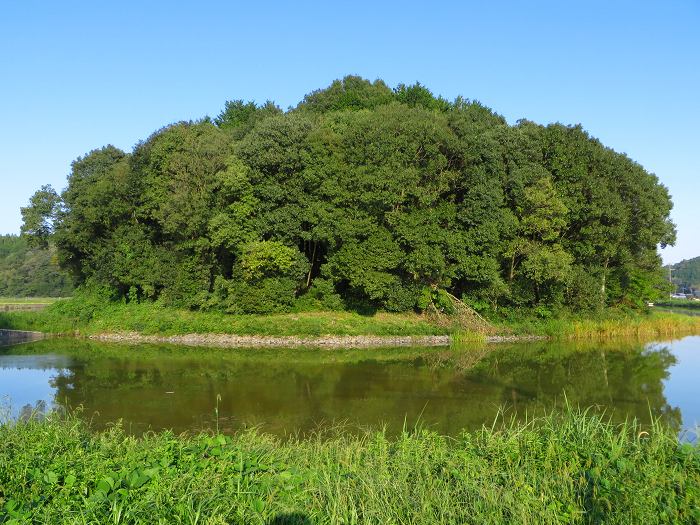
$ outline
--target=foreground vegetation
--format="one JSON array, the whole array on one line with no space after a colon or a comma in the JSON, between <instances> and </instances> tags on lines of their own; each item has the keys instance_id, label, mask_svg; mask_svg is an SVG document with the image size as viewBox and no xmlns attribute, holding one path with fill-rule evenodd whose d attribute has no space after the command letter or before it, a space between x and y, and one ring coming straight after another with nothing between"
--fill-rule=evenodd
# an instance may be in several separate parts
<instances>
[{"instance_id":1,"label":"foreground vegetation","mask_svg":"<svg viewBox=\"0 0 700 525\"><path fill-rule=\"evenodd\" d=\"M83 297L59 301L43 310L35 312L0 312L0 329L31 330L60 334L94 335L107 333L132 332L148 335L225 334L264 336L377 336L436 335L451 334L456 340L474 342L482 335L533 335L564 339L608 338L624 336L641 337L675 336L700 332L700 318L669 312L606 309L596 314L582 315L563 312L558 316L544 318L527 309L505 311L501 316L492 318L490 328L465 326L464 320L444 315L435 316L414 313L370 312L365 313L325 311L261 315L241 315L227 314L216 310L203 312L167 307L157 303L121 303Z\"/></svg>"},{"instance_id":2,"label":"foreground vegetation","mask_svg":"<svg viewBox=\"0 0 700 525\"><path fill-rule=\"evenodd\" d=\"M303 439L282 440L250 430L233 436L216 435L178 436L165 432L136 438L125 435L119 427L95 433L73 417L0 425L0 523L270 523L283 524L340 523L610 523L697 523L700 519L700 450L694 445L678 443L676 433L658 424L643 429L633 423L614 425L592 414L571 413L562 416L554 415L526 424L500 425L453 439L420 429L391 437L382 432L351 435L337 430Z\"/></svg>"}]
</instances>

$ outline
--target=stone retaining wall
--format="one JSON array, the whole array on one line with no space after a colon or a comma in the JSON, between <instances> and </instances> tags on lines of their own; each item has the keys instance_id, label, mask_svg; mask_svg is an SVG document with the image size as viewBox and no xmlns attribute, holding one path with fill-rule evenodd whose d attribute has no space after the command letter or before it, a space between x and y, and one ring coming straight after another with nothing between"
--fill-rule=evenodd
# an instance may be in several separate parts
<instances>
[{"instance_id":1,"label":"stone retaining wall","mask_svg":"<svg viewBox=\"0 0 700 525\"><path fill-rule=\"evenodd\" d=\"M254 347L308 347L331 348L362 348L412 346L447 346L451 344L450 335L421 336L330 336L308 337L286 336L248 336L224 334L194 334L167 336L147 335L131 332L94 334L88 337L94 340L124 343L168 343L189 346L201 346L231 348ZM535 336L490 336L485 338L484 343L505 343L541 340L546 338Z\"/></svg>"}]
</instances>

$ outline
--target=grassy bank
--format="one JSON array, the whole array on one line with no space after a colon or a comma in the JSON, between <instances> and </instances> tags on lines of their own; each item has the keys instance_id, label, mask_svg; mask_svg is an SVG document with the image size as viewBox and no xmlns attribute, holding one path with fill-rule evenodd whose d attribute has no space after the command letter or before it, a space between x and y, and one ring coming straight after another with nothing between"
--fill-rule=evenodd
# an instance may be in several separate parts
<instances>
[{"instance_id":1,"label":"grassy bank","mask_svg":"<svg viewBox=\"0 0 700 525\"><path fill-rule=\"evenodd\" d=\"M438 320L414 313L398 313L378 312L364 315L356 312L307 312L265 315L233 315L215 311L195 311L165 307L150 303L137 304L109 303L92 300L72 299L57 302L38 312L0 312L0 328L70 334L90 335L126 332L158 336L172 336L188 334L231 334L243 336L278 337L294 336L305 337L332 336L420 336L451 334L456 341L470 343L483 340L483 336L450 322L445 318ZM494 333L503 335L542 336L559 339L604 339L618 337L633 337L646 338L678 336L700 332L700 318L662 311L642 312L611 310L593 315L579 315L563 314L543 320L526 311L511 312L509 316L493 320Z\"/></svg>"},{"instance_id":2,"label":"grassy bank","mask_svg":"<svg viewBox=\"0 0 700 525\"><path fill-rule=\"evenodd\" d=\"M517 334L531 334L545 336L556 339L574 340L585 339L607 339L621 337L629 337L645 339L659 337L672 337L700 333L700 318L677 313L653 310L649 312L621 312L612 310L593 316L577 316L565 315L557 318L543 319L529 318L524 316L520 318L513 318L503 321L502 325L505 329Z\"/></svg>"},{"instance_id":3,"label":"grassy bank","mask_svg":"<svg viewBox=\"0 0 700 525\"><path fill-rule=\"evenodd\" d=\"M380 432L358 436L337 432L304 440L281 440L251 431L231 436L214 435L176 436L169 433L151 434L139 439L126 436L118 427L96 434L75 418L39 420L0 427L0 522L13 523L289 523L697 523L700 518L700 448L678 444L675 433L657 424L643 431L633 424L614 425L597 416L572 413L550 416L526 425L508 425L451 439L426 431L407 432L392 440Z\"/></svg>"},{"instance_id":4,"label":"grassy bank","mask_svg":"<svg viewBox=\"0 0 700 525\"><path fill-rule=\"evenodd\" d=\"M215 311L204 312L164 307L151 303L135 304L109 303L81 300L70 300L57 303L40 312L22 312L0 313L0 328L41 331L65 334L77 332L84 335L119 332L136 332L146 335L178 335L196 333L213 333L262 336L379 335L439 335L451 332L450 327L438 326L421 316L411 313L389 313L381 312L370 315L363 315L352 312L308 312L266 315L233 315Z\"/></svg>"},{"instance_id":5,"label":"grassy bank","mask_svg":"<svg viewBox=\"0 0 700 525\"><path fill-rule=\"evenodd\" d=\"M700 301L691 300L683 299L667 299L667 300L656 302L657 306L669 308L678 309L678 308L696 311L700 311Z\"/></svg>"}]
</instances>

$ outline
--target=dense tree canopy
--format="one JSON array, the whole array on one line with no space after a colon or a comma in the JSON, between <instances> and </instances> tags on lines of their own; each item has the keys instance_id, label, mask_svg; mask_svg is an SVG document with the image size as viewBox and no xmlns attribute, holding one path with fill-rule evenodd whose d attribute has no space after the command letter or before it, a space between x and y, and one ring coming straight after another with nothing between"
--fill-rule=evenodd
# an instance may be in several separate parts
<instances>
[{"instance_id":1,"label":"dense tree canopy","mask_svg":"<svg viewBox=\"0 0 700 525\"><path fill-rule=\"evenodd\" d=\"M279 311L302 305L319 307L366 306L395 310L426 309L445 290L477 307L530 306L588 309L619 303L638 305L656 295L663 281L657 247L675 242L675 229L669 218L671 203L667 189L638 163L604 146L578 126L539 125L523 120L512 126L484 105L460 98L450 103L419 84L391 89L384 83L350 76L306 96L298 106L285 112L272 103L228 102L217 118L178 123L162 128L128 154L108 145L74 161L67 188L60 195L44 186L24 210L25 232L40 243L51 237L62 263L82 283L131 300L158 299L169 304L243 312Z\"/></svg>"}]
</instances>

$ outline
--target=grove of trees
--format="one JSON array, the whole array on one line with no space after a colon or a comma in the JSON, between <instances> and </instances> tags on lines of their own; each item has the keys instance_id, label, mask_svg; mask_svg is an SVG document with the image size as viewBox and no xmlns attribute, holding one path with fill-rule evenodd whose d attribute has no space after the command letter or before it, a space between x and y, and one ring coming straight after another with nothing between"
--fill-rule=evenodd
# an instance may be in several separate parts
<instances>
[{"instance_id":1,"label":"grove of trees","mask_svg":"<svg viewBox=\"0 0 700 525\"><path fill-rule=\"evenodd\" d=\"M442 307L447 292L478 308L520 307L594 309L613 304L639 305L658 294L665 281L657 249L675 241L675 228L668 216L672 205L667 189L640 165L589 136L580 126L540 125L522 119L514 125L480 103L460 98L449 103L420 84L391 87L350 75L306 96L295 108L284 111L272 103L228 102L217 118L175 123L160 129L128 153L109 145L74 160L66 188L59 194L49 186L40 188L23 211L23 232L36 245L55 245L61 266L71 271L76 283L128 301L157 300L169 305L257 313L303 308L379 308L396 311Z\"/></svg>"}]
</instances>

